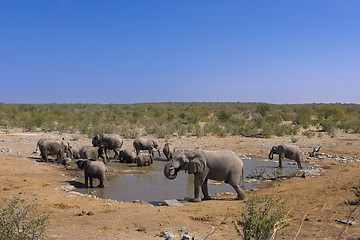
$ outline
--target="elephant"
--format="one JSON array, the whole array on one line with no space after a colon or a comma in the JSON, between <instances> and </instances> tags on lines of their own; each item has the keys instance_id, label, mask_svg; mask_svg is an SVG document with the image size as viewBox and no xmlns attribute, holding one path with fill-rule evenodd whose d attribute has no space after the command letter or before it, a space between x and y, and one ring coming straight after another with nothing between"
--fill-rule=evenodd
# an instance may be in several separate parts
<instances>
[{"instance_id":1,"label":"elephant","mask_svg":"<svg viewBox=\"0 0 360 240\"><path fill-rule=\"evenodd\" d=\"M160 149L156 141L152 140L142 137L138 137L138 138L134 140L133 145L136 150L136 154L138 157L140 150L148 150L150 154L154 157L153 148L154 150L154 148L158 150L159 158L160 156Z\"/></svg>"},{"instance_id":2,"label":"elephant","mask_svg":"<svg viewBox=\"0 0 360 240\"><path fill-rule=\"evenodd\" d=\"M188 174L194 174L194 202L201 202L200 194L201 190L204 196L203 200L210 200L211 198L208 192L207 181L210 179L220 181L224 181L232 186L237 193L237 200L241 200L245 199L246 195L240 186L243 184L243 172L244 166L242 160L233 151L227 150L209 151L197 149L193 150L189 150L177 151L174 156L164 167L164 175L169 179L175 179L178 171L183 170L188 171Z\"/></svg>"},{"instance_id":3,"label":"elephant","mask_svg":"<svg viewBox=\"0 0 360 240\"><path fill-rule=\"evenodd\" d=\"M137 167L150 166L152 163L153 165L153 155L152 155L149 153L140 153L136 158Z\"/></svg>"},{"instance_id":4,"label":"elephant","mask_svg":"<svg viewBox=\"0 0 360 240\"><path fill-rule=\"evenodd\" d=\"M279 168L282 168L282 162L284 158L288 158L289 159L294 160L297 162L298 168L302 168L301 159L301 151L297 146L293 145L288 145L285 144L281 145L273 146L269 153L269 154L268 158L272 160L273 158L273 154L278 154L279 156Z\"/></svg>"},{"instance_id":5,"label":"elephant","mask_svg":"<svg viewBox=\"0 0 360 240\"><path fill-rule=\"evenodd\" d=\"M74 146L70 145L69 144L69 148L70 156L74 159L80 159L80 153L78 148Z\"/></svg>"},{"instance_id":6,"label":"elephant","mask_svg":"<svg viewBox=\"0 0 360 240\"><path fill-rule=\"evenodd\" d=\"M163 152L169 162L173 157L175 152L175 147L171 152L170 147L170 145L171 144L167 143L164 145Z\"/></svg>"},{"instance_id":7,"label":"elephant","mask_svg":"<svg viewBox=\"0 0 360 240\"><path fill-rule=\"evenodd\" d=\"M64 158L61 162L61 164L65 166L66 168L70 167L72 160L71 158Z\"/></svg>"},{"instance_id":8,"label":"elephant","mask_svg":"<svg viewBox=\"0 0 360 240\"><path fill-rule=\"evenodd\" d=\"M107 166L105 165L103 161L91 160L85 159L81 159L76 161L76 163L79 168L84 170L85 176L85 185L87 188L89 187L88 182L89 178L90 180L90 187L93 188L93 178L96 178L100 180L98 187L103 188L104 188L104 184L105 176L108 170Z\"/></svg>"},{"instance_id":9,"label":"elephant","mask_svg":"<svg viewBox=\"0 0 360 240\"><path fill-rule=\"evenodd\" d=\"M65 151L66 148L65 148L64 144L54 141L52 141L45 139L41 141L40 142L41 138L38 143L38 146L40 150L41 154L41 158L46 162L48 162L48 155L56 155L57 157L57 162L60 163L64 159Z\"/></svg>"},{"instance_id":10,"label":"elephant","mask_svg":"<svg viewBox=\"0 0 360 240\"><path fill-rule=\"evenodd\" d=\"M81 159L97 159L98 157L98 155L99 147L88 146L84 146L79 149L79 154Z\"/></svg>"},{"instance_id":11,"label":"elephant","mask_svg":"<svg viewBox=\"0 0 360 240\"><path fill-rule=\"evenodd\" d=\"M136 163L136 157L137 157L135 152L134 151L126 150L121 150L120 153L120 162L131 163Z\"/></svg>"},{"instance_id":12,"label":"elephant","mask_svg":"<svg viewBox=\"0 0 360 240\"><path fill-rule=\"evenodd\" d=\"M109 159L109 157L107 155L107 150L112 150L114 151L117 158L119 159L119 153L121 148L123 144L123 141L119 135L115 134L101 134L93 137L92 142L92 143L94 147L98 147L102 146L104 147L104 151L107 159Z\"/></svg>"}]
</instances>

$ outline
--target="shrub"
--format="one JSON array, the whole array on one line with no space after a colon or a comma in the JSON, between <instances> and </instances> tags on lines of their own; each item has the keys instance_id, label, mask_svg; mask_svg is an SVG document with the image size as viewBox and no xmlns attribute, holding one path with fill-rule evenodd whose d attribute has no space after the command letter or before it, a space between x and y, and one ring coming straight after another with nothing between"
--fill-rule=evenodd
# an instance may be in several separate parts
<instances>
[{"instance_id":1,"label":"shrub","mask_svg":"<svg viewBox=\"0 0 360 240\"><path fill-rule=\"evenodd\" d=\"M48 215L43 213L38 215L36 209L37 205L34 203L27 204L24 200L17 198L11 199L4 199L5 206L0 212L0 239L22 240L43 239L47 239L46 233L46 229L48 222Z\"/></svg>"},{"instance_id":2,"label":"shrub","mask_svg":"<svg viewBox=\"0 0 360 240\"><path fill-rule=\"evenodd\" d=\"M240 216L240 218L236 218L233 222L238 235L243 237L243 239L248 240L252 239L261 240L269 239L275 234L277 230L288 226L288 223L283 219L287 216L287 212L285 210L285 206L286 202L279 199L275 199L266 195L261 198L254 196L250 196L246 203ZM275 207L280 204L277 208Z\"/></svg>"}]
</instances>

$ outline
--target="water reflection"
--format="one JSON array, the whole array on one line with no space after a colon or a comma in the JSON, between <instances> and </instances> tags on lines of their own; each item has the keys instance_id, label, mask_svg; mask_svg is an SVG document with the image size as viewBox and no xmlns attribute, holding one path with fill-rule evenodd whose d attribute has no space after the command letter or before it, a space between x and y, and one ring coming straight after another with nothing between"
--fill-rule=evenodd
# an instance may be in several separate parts
<instances>
[{"instance_id":1,"label":"water reflection","mask_svg":"<svg viewBox=\"0 0 360 240\"><path fill-rule=\"evenodd\" d=\"M112 199L120 201L127 201L131 202L135 200L140 200L150 202L155 202L167 199L175 199L190 198L194 195L193 185L194 177L181 170L174 180L170 180L165 177L163 173L164 166L167 162L159 159L155 159L154 164L150 166L141 167L141 168L136 167L132 164L127 164L115 162L108 163L109 173L105 183L105 189L95 188L90 189L82 188L78 188L78 191L87 194L91 194L101 198ZM279 161L256 158L252 158L249 160L243 160L244 164L244 180L256 169L260 170L264 168L270 172L281 171L277 174L284 175L298 171L296 165L292 165L292 162L284 161L284 169L277 168ZM212 194L224 192L231 192L235 193L235 191L229 184L222 184L209 180L208 185L209 193ZM244 181L244 190L249 190L255 187L257 183ZM304 169L308 168L308 164L303 164ZM78 180L83 182L83 177ZM96 179L94 185L98 184Z\"/></svg>"}]
</instances>

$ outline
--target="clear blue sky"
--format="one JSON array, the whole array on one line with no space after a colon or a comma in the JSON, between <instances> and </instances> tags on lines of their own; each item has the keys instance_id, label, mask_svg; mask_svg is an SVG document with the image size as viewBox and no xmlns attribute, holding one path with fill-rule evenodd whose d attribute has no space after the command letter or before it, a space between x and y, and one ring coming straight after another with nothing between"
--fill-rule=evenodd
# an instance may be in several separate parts
<instances>
[{"instance_id":1,"label":"clear blue sky","mask_svg":"<svg viewBox=\"0 0 360 240\"><path fill-rule=\"evenodd\" d=\"M356 0L271 0L224 0L143 0L90 1L86 0L51 0L6 1L0 0L0 102L9 103L123 103L213 101L287 103L360 103L360 2Z\"/></svg>"}]
</instances>

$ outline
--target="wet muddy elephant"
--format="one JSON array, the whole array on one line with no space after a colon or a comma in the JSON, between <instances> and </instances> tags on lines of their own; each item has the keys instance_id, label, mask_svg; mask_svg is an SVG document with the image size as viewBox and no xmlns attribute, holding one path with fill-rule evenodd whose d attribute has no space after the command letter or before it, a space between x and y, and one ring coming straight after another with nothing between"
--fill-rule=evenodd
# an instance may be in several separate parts
<instances>
[{"instance_id":1,"label":"wet muddy elephant","mask_svg":"<svg viewBox=\"0 0 360 240\"><path fill-rule=\"evenodd\" d=\"M119 159L119 156L120 150L123 144L123 141L119 135L115 134L101 134L93 137L92 142L93 146L96 147L101 147L101 145L104 149L104 152L106 156L107 159L109 159L108 155L107 154L107 150L113 150L115 153L115 158Z\"/></svg>"},{"instance_id":2,"label":"wet muddy elephant","mask_svg":"<svg viewBox=\"0 0 360 240\"><path fill-rule=\"evenodd\" d=\"M284 145L279 145L273 146L269 153L268 157L269 159L273 159L273 155L278 153L279 157L279 168L282 168L282 162L284 158L285 158L297 161L298 168L302 168L301 159L301 151L297 146L293 145L292 145L282 144Z\"/></svg>"},{"instance_id":3,"label":"wet muddy elephant","mask_svg":"<svg viewBox=\"0 0 360 240\"><path fill-rule=\"evenodd\" d=\"M98 187L103 188L104 188L104 184L105 176L108 170L107 166L105 165L103 161L96 160L80 159L82 160L77 160L76 163L79 168L84 170L85 184L86 187L89 187L88 181L90 180L90 187L93 188L93 180L94 178L99 179L100 183L99 183Z\"/></svg>"},{"instance_id":4,"label":"wet muddy elephant","mask_svg":"<svg viewBox=\"0 0 360 240\"><path fill-rule=\"evenodd\" d=\"M138 156L140 152L140 150L148 150L150 154L154 157L153 149L157 149L158 150L159 158L160 156L160 149L156 141L146 138L142 137L138 137L138 138L134 140L133 145L136 151L136 155Z\"/></svg>"},{"instance_id":5,"label":"wet muddy elephant","mask_svg":"<svg viewBox=\"0 0 360 240\"><path fill-rule=\"evenodd\" d=\"M136 158L137 167L150 166L152 163L153 165L153 156L151 154L147 153L140 153Z\"/></svg>"},{"instance_id":6,"label":"wet muddy elephant","mask_svg":"<svg viewBox=\"0 0 360 240\"><path fill-rule=\"evenodd\" d=\"M242 160L232 151L226 150L216 151L194 150L176 151L174 158L167 163L164 168L164 174L169 179L175 179L178 171L183 170L188 171L189 174L194 174L194 193L195 197L193 201L197 202L201 201L200 194L202 190L204 196L203 200L210 200L211 198L208 192L208 188L207 183L208 179L219 181L224 181L232 186L237 193L237 199L244 200L246 195L241 188L243 181L243 170L244 166Z\"/></svg>"}]
</instances>

